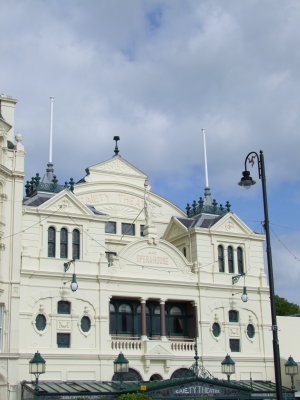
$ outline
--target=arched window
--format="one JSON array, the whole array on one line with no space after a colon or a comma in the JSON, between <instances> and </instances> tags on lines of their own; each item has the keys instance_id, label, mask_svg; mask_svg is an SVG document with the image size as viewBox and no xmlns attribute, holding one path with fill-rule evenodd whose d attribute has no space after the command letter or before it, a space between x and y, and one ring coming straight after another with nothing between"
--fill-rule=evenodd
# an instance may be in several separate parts
<instances>
[{"instance_id":1,"label":"arched window","mask_svg":"<svg viewBox=\"0 0 300 400\"><path fill-rule=\"evenodd\" d=\"M72 233L72 255L73 259L79 259L80 257L80 233L78 229L74 229Z\"/></svg>"},{"instance_id":2,"label":"arched window","mask_svg":"<svg viewBox=\"0 0 300 400\"><path fill-rule=\"evenodd\" d=\"M227 250L228 262L228 272L230 273L234 273L234 255L233 248L232 246L228 246Z\"/></svg>"},{"instance_id":3,"label":"arched window","mask_svg":"<svg viewBox=\"0 0 300 400\"><path fill-rule=\"evenodd\" d=\"M174 306L170 308L169 313L169 321L170 335L184 335L184 318L182 310L178 306Z\"/></svg>"},{"instance_id":4,"label":"arched window","mask_svg":"<svg viewBox=\"0 0 300 400\"><path fill-rule=\"evenodd\" d=\"M48 230L48 257L55 257L56 239L56 232L54 227L49 227Z\"/></svg>"},{"instance_id":5,"label":"arched window","mask_svg":"<svg viewBox=\"0 0 300 400\"><path fill-rule=\"evenodd\" d=\"M139 300L119 299L112 299L110 305L109 312L110 310L110 332L111 334L131 336L140 336L141 332L141 309Z\"/></svg>"},{"instance_id":6,"label":"arched window","mask_svg":"<svg viewBox=\"0 0 300 400\"><path fill-rule=\"evenodd\" d=\"M218 248L218 258L219 272L223 272L225 271L224 254L224 249L222 245L219 245Z\"/></svg>"},{"instance_id":7,"label":"arched window","mask_svg":"<svg viewBox=\"0 0 300 400\"><path fill-rule=\"evenodd\" d=\"M239 274L243 274L244 272L244 266L243 253L243 249L240 247L238 247L237 250L237 254L238 268L238 272Z\"/></svg>"},{"instance_id":8,"label":"arched window","mask_svg":"<svg viewBox=\"0 0 300 400\"><path fill-rule=\"evenodd\" d=\"M67 258L68 256L68 232L66 228L62 228L60 232L60 257L63 258Z\"/></svg>"},{"instance_id":9,"label":"arched window","mask_svg":"<svg viewBox=\"0 0 300 400\"><path fill-rule=\"evenodd\" d=\"M139 372L131 368L129 368L128 372L122 373L118 372L114 373L113 378L112 376L112 381L118 381L116 382L125 381L132 381L139 382L143 381L142 377Z\"/></svg>"},{"instance_id":10,"label":"arched window","mask_svg":"<svg viewBox=\"0 0 300 400\"><path fill-rule=\"evenodd\" d=\"M146 317L147 333L148 337L159 336L160 334L160 307L158 303L156 302L148 302L146 306Z\"/></svg>"},{"instance_id":11,"label":"arched window","mask_svg":"<svg viewBox=\"0 0 300 400\"><path fill-rule=\"evenodd\" d=\"M122 303L119 307L118 312L119 316L118 321L118 331L122 333L129 333L133 332L133 311L129 304Z\"/></svg>"}]
</instances>

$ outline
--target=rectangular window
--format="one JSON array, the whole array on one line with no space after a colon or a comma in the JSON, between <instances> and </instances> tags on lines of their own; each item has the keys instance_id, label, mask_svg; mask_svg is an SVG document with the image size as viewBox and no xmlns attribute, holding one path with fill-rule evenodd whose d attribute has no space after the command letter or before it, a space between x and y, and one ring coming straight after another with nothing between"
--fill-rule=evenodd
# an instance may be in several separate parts
<instances>
[{"instance_id":1,"label":"rectangular window","mask_svg":"<svg viewBox=\"0 0 300 400\"><path fill-rule=\"evenodd\" d=\"M0 352L3 352L3 346L4 348L3 340L4 334L3 336L4 326L4 306L2 303L0 306Z\"/></svg>"},{"instance_id":2,"label":"rectangular window","mask_svg":"<svg viewBox=\"0 0 300 400\"><path fill-rule=\"evenodd\" d=\"M57 302L57 313L60 314L70 314L71 312L71 303L68 301L62 301L64 300Z\"/></svg>"},{"instance_id":3,"label":"rectangular window","mask_svg":"<svg viewBox=\"0 0 300 400\"><path fill-rule=\"evenodd\" d=\"M144 236L144 230L145 226L144 225L140 225L140 236Z\"/></svg>"},{"instance_id":4,"label":"rectangular window","mask_svg":"<svg viewBox=\"0 0 300 400\"><path fill-rule=\"evenodd\" d=\"M229 341L231 352L240 352L240 339L229 339Z\"/></svg>"},{"instance_id":5,"label":"rectangular window","mask_svg":"<svg viewBox=\"0 0 300 400\"><path fill-rule=\"evenodd\" d=\"M111 267L112 266L114 257L118 256L117 255L117 253L115 252L105 252L107 260L108 260L108 267Z\"/></svg>"},{"instance_id":6,"label":"rectangular window","mask_svg":"<svg viewBox=\"0 0 300 400\"><path fill-rule=\"evenodd\" d=\"M234 310L230 310L229 313L229 322L238 322L239 320L239 315L238 311Z\"/></svg>"},{"instance_id":7,"label":"rectangular window","mask_svg":"<svg viewBox=\"0 0 300 400\"><path fill-rule=\"evenodd\" d=\"M133 224L126 223L122 223L122 235L127 235L134 236L135 234L135 225Z\"/></svg>"},{"instance_id":8,"label":"rectangular window","mask_svg":"<svg viewBox=\"0 0 300 400\"><path fill-rule=\"evenodd\" d=\"M111 221L107 221L109 222L106 222L105 227L105 233L116 234L116 222Z\"/></svg>"},{"instance_id":9,"label":"rectangular window","mask_svg":"<svg viewBox=\"0 0 300 400\"><path fill-rule=\"evenodd\" d=\"M57 346L60 348L69 348L70 346L70 333L57 333Z\"/></svg>"}]
</instances>

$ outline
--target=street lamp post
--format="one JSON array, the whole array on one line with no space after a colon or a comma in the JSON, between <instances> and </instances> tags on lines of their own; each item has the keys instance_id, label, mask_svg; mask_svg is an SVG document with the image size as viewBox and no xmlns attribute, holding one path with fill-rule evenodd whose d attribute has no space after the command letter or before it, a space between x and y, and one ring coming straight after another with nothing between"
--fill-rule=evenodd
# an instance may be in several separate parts
<instances>
[{"instance_id":1,"label":"street lamp post","mask_svg":"<svg viewBox=\"0 0 300 400\"><path fill-rule=\"evenodd\" d=\"M269 223L267 197L264 158L263 151L260 151L259 155L255 152L250 152L245 159L245 169L239 185L248 188L256 183L252 178L249 171L247 169L247 161L253 166L256 158L257 159L259 179L261 179L263 196L264 219L265 217L264 226L266 237L266 242L267 260L269 283L272 326L273 342L273 351L275 375L276 391L277 399L282 400L282 383L281 378L280 357L278 335L278 329L276 317L275 295L274 290L274 284L273 271L271 247Z\"/></svg>"},{"instance_id":2,"label":"street lamp post","mask_svg":"<svg viewBox=\"0 0 300 400\"><path fill-rule=\"evenodd\" d=\"M233 359L231 358L229 354L227 354L225 358L221 363L222 371L223 374L227 375L227 379L229 383L230 380L230 376L235 373L235 363Z\"/></svg>"},{"instance_id":3,"label":"street lamp post","mask_svg":"<svg viewBox=\"0 0 300 400\"><path fill-rule=\"evenodd\" d=\"M291 388L294 392L295 389L294 378L294 376L298 374L298 365L294 360L292 356L290 356L285 364L285 373L291 377Z\"/></svg>"}]
</instances>

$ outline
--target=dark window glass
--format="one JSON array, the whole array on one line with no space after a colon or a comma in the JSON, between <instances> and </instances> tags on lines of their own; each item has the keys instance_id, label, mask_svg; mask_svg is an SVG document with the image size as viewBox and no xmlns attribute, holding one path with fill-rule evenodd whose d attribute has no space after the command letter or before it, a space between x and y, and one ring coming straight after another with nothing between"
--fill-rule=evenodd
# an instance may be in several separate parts
<instances>
[{"instance_id":1,"label":"dark window glass","mask_svg":"<svg viewBox=\"0 0 300 400\"><path fill-rule=\"evenodd\" d=\"M72 233L72 255L73 259L79 259L80 257L80 234L79 230L75 229L74 229Z\"/></svg>"},{"instance_id":2,"label":"dark window glass","mask_svg":"<svg viewBox=\"0 0 300 400\"><path fill-rule=\"evenodd\" d=\"M63 258L67 258L68 256L68 232L66 228L62 228L60 232L60 257Z\"/></svg>"},{"instance_id":3,"label":"dark window glass","mask_svg":"<svg viewBox=\"0 0 300 400\"><path fill-rule=\"evenodd\" d=\"M90 330L91 326L91 321L89 317L88 316L84 316L83 318L82 316L81 323L81 330L84 332L88 332Z\"/></svg>"},{"instance_id":4,"label":"dark window glass","mask_svg":"<svg viewBox=\"0 0 300 400\"><path fill-rule=\"evenodd\" d=\"M141 332L140 304L138 300L113 299L110 304L110 334L123 334L133 336L140 336Z\"/></svg>"},{"instance_id":5,"label":"dark window glass","mask_svg":"<svg viewBox=\"0 0 300 400\"><path fill-rule=\"evenodd\" d=\"M70 333L57 333L57 346L60 348L69 348L70 346Z\"/></svg>"},{"instance_id":6,"label":"dark window glass","mask_svg":"<svg viewBox=\"0 0 300 400\"><path fill-rule=\"evenodd\" d=\"M222 245L219 245L218 248L218 258L219 272L223 272L225 271L224 254L224 249Z\"/></svg>"},{"instance_id":7,"label":"dark window glass","mask_svg":"<svg viewBox=\"0 0 300 400\"><path fill-rule=\"evenodd\" d=\"M215 323L217 322L213 323L212 327L212 331L214 336L217 337L219 336L221 332L221 328L219 324L220 323Z\"/></svg>"},{"instance_id":8,"label":"dark window glass","mask_svg":"<svg viewBox=\"0 0 300 400\"><path fill-rule=\"evenodd\" d=\"M227 248L228 262L228 272L230 273L234 273L234 254L232 246L230 246Z\"/></svg>"},{"instance_id":9,"label":"dark window glass","mask_svg":"<svg viewBox=\"0 0 300 400\"><path fill-rule=\"evenodd\" d=\"M105 227L105 233L116 234L116 222L111 221L107 221L109 222L106 222Z\"/></svg>"},{"instance_id":10,"label":"dark window glass","mask_svg":"<svg viewBox=\"0 0 300 400\"><path fill-rule=\"evenodd\" d=\"M56 232L54 227L49 227L48 230L48 257L55 257L56 238Z\"/></svg>"},{"instance_id":11,"label":"dark window glass","mask_svg":"<svg viewBox=\"0 0 300 400\"><path fill-rule=\"evenodd\" d=\"M174 305L170 307L167 307L168 312L167 313L167 327L168 335L171 336L184 336L186 335L187 327L187 320L185 310L179 305Z\"/></svg>"},{"instance_id":12,"label":"dark window glass","mask_svg":"<svg viewBox=\"0 0 300 400\"><path fill-rule=\"evenodd\" d=\"M60 314L70 314L71 312L71 303L67 301L59 301L58 303L57 312Z\"/></svg>"},{"instance_id":13,"label":"dark window glass","mask_svg":"<svg viewBox=\"0 0 300 400\"><path fill-rule=\"evenodd\" d=\"M148 337L159 336L160 334L160 306L157 302L149 301L146 306L146 319L147 333Z\"/></svg>"},{"instance_id":14,"label":"dark window glass","mask_svg":"<svg viewBox=\"0 0 300 400\"><path fill-rule=\"evenodd\" d=\"M42 331L46 328L46 317L42 314L38 314L36 318L35 323L37 330Z\"/></svg>"},{"instance_id":15,"label":"dark window glass","mask_svg":"<svg viewBox=\"0 0 300 400\"><path fill-rule=\"evenodd\" d=\"M144 230L145 226L144 225L140 225L140 236L144 236Z\"/></svg>"},{"instance_id":16,"label":"dark window glass","mask_svg":"<svg viewBox=\"0 0 300 400\"><path fill-rule=\"evenodd\" d=\"M255 335L255 328L252 324L248 324L247 327L247 334L249 338L253 338Z\"/></svg>"},{"instance_id":17,"label":"dark window glass","mask_svg":"<svg viewBox=\"0 0 300 400\"><path fill-rule=\"evenodd\" d=\"M122 223L122 235L127 235L134 236L135 234L135 225L133 224L126 223Z\"/></svg>"},{"instance_id":18,"label":"dark window glass","mask_svg":"<svg viewBox=\"0 0 300 400\"><path fill-rule=\"evenodd\" d=\"M229 322L238 322L239 316L238 311L234 310L230 310L229 313Z\"/></svg>"},{"instance_id":19,"label":"dark window glass","mask_svg":"<svg viewBox=\"0 0 300 400\"><path fill-rule=\"evenodd\" d=\"M238 339L229 339L229 341L231 352L240 352L240 340Z\"/></svg>"},{"instance_id":20,"label":"dark window glass","mask_svg":"<svg viewBox=\"0 0 300 400\"><path fill-rule=\"evenodd\" d=\"M244 272L244 266L243 255L243 251L241 247L238 247L237 250L237 254L238 268L238 272L239 274L243 274Z\"/></svg>"}]
</instances>

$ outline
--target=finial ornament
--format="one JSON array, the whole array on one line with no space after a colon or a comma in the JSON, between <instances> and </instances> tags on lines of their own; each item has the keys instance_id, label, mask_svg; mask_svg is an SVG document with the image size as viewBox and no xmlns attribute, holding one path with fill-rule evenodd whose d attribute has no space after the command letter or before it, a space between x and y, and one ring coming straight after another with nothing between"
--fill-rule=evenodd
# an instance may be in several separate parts
<instances>
[{"instance_id":1,"label":"finial ornament","mask_svg":"<svg viewBox=\"0 0 300 400\"><path fill-rule=\"evenodd\" d=\"M113 156L118 156L119 151L118 146L118 142L120 139L120 137L118 136L114 136L113 140L116 142L114 151L115 155Z\"/></svg>"}]
</instances>

